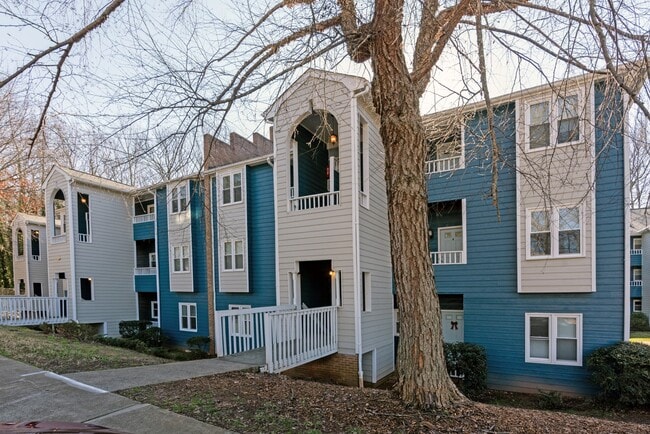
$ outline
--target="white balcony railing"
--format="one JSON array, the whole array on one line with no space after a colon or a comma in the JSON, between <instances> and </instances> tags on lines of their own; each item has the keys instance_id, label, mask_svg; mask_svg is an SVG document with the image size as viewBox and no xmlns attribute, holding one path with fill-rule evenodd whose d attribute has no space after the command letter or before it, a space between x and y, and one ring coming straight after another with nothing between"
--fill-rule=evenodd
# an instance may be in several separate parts
<instances>
[{"instance_id":1,"label":"white balcony railing","mask_svg":"<svg viewBox=\"0 0 650 434\"><path fill-rule=\"evenodd\" d=\"M155 213L151 213L147 214L135 215L133 218L133 223L141 223L154 221L156 220L155 215Z\"/></svg>"},{"instance_id":2,"label":"white balcony railing","mask_svg":"<svg viewBox=\"0 0 650 434\"><path fill-rule=\"evenodd\" d=\"M51 240L51 244L60 244L66 242L66 235L64 232L64 234L52 236Z\"/></svg>"},{"instance_id":3,"label":"white balcony railing","mask_svg":"<svg viewBox=\"0 0 650 434\"><path fill-rule=\"evenodd\" d=\"M462 156L456 156L452 157L435 160L431 160L426 162L426 166L425 168L426 174L437 173L449 171L458 169L463 167L463 161Z\"/></svg>"},{"instance_id":4,"label":"white balcony railing","mask_svg":"<svg viewBox=\"0 0 650 434\"><path fill-rule=\"evenodd\" d=\"M631 255L641 255L643 254L643 250L641 249L631 249L630 252Z\"/></svg>"},{"instance_id":5,"label":"white balcony railing","mask_svg":"<svg viewBox=\"0 0 650 434\"><path fill-rule=\"evenodd\" d=\"M85 243L89 243L90 241L90 234L80 233L78 235L79 242Z\"/></svg>"},{"instance_id":6,"label":"white balcony railing","mask_svg":"<svg viewBox=\"0 0 650 434\"><path fill-rule=\"evenodd\" d=\"M134 269L134 274L137 275L155 275L157 272L157 267L137 267L135 268Z\"/></svg>"},{"instance_id":7,"label":"white balcony railing","mask_svg":"<svg viewBox=\"0 0 650 434\"><path fill-rule=\"evenodd\" d=\"M43 323L53 324L58 323L64 323L69 321L69 299L58 297L0 297L0 325L18 326L29 325L39 325Z\"/></svg>"},{"instance_id":8,"label":"white balcony railing","mask_svg":"<svg viewBox=\"0 0 650 434\"><path fill-rule=\"evenodd\" d=\"M40 255L32 255L32 260L35 261L40 261L41 259Z\"/></svg>"},{"instance_id":9,"label":"white balcony railing","mask_svg":"<svg viewBox=\"0 0 650 434\"><path fill-rule=\"evenodd\" d=\"M338 190L333 192L329 192L305 196L301 196L296 198L290 198L289 202L291 211L295 211L313 209L327 207L337 205L339 204L339 194Z\"/></svg>"},{"instance_id":10,"label":"white balcony railing","mask_svg":"<svg viewBox=\"0 0 650 434\"><path fill-rule=\"evenodd\" d=\"M431 252L431 256L433 264L436 265L465 264L465 256L463 251L443 251L441 252Z\"/></svg>"},{"instance_id":11,"label":"white balcony railing","mask_svg":"<svg viewBox=\"0 0 650 434\"><path fill-rule=\"evenodd\" d=\"M630 282L630 286L633 287L639 287L643 286L643 281L639 280L633 280Z\"/></svg>"}]
</instances>

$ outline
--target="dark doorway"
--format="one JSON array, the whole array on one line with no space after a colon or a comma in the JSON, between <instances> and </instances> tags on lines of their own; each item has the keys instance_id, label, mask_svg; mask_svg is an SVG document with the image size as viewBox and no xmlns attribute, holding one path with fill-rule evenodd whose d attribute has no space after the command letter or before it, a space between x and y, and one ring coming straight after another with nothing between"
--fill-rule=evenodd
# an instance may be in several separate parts
<instances>
[{"instance_id":1,"label":"dark doorway","mask_svg":"<svg viewBox=\"0 0 650 434\"><path fill-rule=\"evenodd\" d=\"M332 278L330 274L331 270L331 260L325 260L323 261L301 261L299 265L300 273L300 279L301 301L307 308L312 308L332 306Z\"/></svg>"}]
</instances>

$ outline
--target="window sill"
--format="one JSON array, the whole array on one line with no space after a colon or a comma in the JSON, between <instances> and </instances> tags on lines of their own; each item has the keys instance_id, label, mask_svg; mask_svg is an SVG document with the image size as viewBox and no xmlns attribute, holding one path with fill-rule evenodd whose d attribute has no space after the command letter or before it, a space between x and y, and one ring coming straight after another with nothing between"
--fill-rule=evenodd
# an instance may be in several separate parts
<instances>
[{"instance_id":1,"label":"window sill","mask_svg":"<svg viewBox=\"0 0 650 434\"><path fill-rule=\"evenodd\" d=\"M191 272L191 270L186 270L188 271L172 271L172 274L190 274Z\"/></svg>"},{"instance_id":2,"label":"window sill","mask_svg":"<svg viewBox=\"0 0 650 434\"><path fill-rule=\"evenodd\" d=\"M243 200L239 200L241 201L231 202L226 203L220 202L221 207L222 206L228 206L242 204L243 202Z\"/></svg>"},{"instance_id":3,"label":"window sill","mask_svg":"<svg viewBox=\"0 0 650 434\"><path fill-rule=\"evenodd\" d=\"M243 268L241 269L223 269L220 271L227 273L242 272L246 270L247 269Z\"/></svg>"},{"instance_id":4,"label":"window sill","mask_svg":"<svg viewBox=\"0 0 650 434\"><path fill-rule=\"evenodd\" d=\"M548 260L571 259L585 258L588 256L584 254L566 254L564 255L559 255L555 256L551 255L545 256L533 256L527 255L525 260L532 261Z\"/></svg>"},{"instance_id":5,"label":"window sill","mask_svg":"<svg viewBox=\"0 0 650 434\"><path fill-rule=\"evenodd\" d=\"M579 362L563 361L553 361L545 359L526 358L525 362L527 363L544 364L551 365L568 366L572 366L581 367L584 365L583 364Z\"/></svg>"},{"instance_id":6,"label":"window sill","mask_svg":"<svg viewBox=\"0 0 650 434\"><path fill-rule=\"evenodd\" d=\"M534 148L530 148L530 143L528 142L525 143L525 153L537 153L546 150L550 150L584 144L588 141L583 139L579 140L560 144L550 145L542 147Z\"/></svg>"}]
</instances>

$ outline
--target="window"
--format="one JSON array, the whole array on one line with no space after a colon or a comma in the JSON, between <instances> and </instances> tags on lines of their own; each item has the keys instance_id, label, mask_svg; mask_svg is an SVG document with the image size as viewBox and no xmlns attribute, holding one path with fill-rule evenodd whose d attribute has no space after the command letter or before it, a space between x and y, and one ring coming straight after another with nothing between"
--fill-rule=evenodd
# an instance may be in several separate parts
<instances>
[{"instance_id":1,"label":"window","mask_svg":"<svg viewBox=\"0 0 650 434\"><path fill-rule=\"evenodd\" d=\"M231 316L229 324L230 332L231 336L246 337L252 337L252 320L253 314L243 314L241 315ZM241 305L231 304L229 306L229 310L237 310L250 309L252 305Z\"/></svg>"},{"instance_id":2,"label":"window","mask_svg":"<svg viewBox=\"0 0 650 434\"><path fill-rule=\"evenodd\" d=\"M171 213L174 214L178 213L185 212L187 208L187 186L184 184L172 188L171 193Z\"/></svg>"},{"instance_id":3,"label":"window","mask_svg":"<svg viewBox=\"0 0 650 434\"><path fill-rule=\"evenodd\" d=\"M358 157L359 175L359 188L361 201L360 202L362 206L367 207L369 206L368 196L369 190L369 163L368 136L368 127L366 122L361 118L359 118L359 153Z\"/></svg>"},{"instance_id":4,"label":"window","mask_svg":"<svg viewBox=\"0 0 650 434\"><path fill-rule=\"evenodd\" d=\"M146 214L154 214L155 212L155 205L153 204L148 204L146 207Z\"/></svg>"},{"instance_id":5,"label":"window","mask_svg":"<svg viewBox=\"0 0 650 434\"><path fill-rule=\"evenodd\" d=\"M67 230L66 202L63 192L60 189L54 194L53 205L53 213L54 219L53 232L53 236L58 236L66 234Z\"/></svg>"},{"instance_id":6,"label":"window","mask_svg":"<svg viewBox=\"0 0 650 434\"><path fill-rule=\"evenodd\" d=\"M19 282L19 294L21 295L25 295L25 291L26 287L24 279L20 279Z\"/></svg>"},{"instance_id":7,"label":"window","mask_svg":"<svg viewBox=\"0 0 650 434\"><path fill-rule=\"evenodd\" d=\"M632 238L632 249L634 250L638 250L642 249L642 238L640 237L634 237L636 238Z\"/></svg>"},{"instance_id":8,"label":"window","mask_svg":"<svg viewBox=\"0 0 650 434\"><path fill-rule=\"evenodd\" d=\"M239 240L228 240L223 243L223 258L224 270L244 270L244 264L243 241Z\"/></svg>"},{"instance_id":9,"label":"window","mask_svg":"<svg viewBox=\"0 0 650 434\"><path fill-rule=\"evenodd\" d=\"M36 296L41 297L42 295L42 286L40 282L33 282L33 295Z\"/></svg>"},{"instance_id":10,"label":"window","mask_svg":"<svg viewBox=\"0 0 650 434\"><path fill-rule=\"evenodd\" d=\"M32 258L37 261L40 260L40 232L37 230L31 230L31 250Z\"/></svg>"},{"instance_id":11,"label":"window","mask_svg":"<svg viewBox=\"0 0 650 434\"><path fill-rule=\"evenodd\" d=\"M82 300L91 301L93 300L92 278L80 278L80 288L81 296Z\"/></svg>"},{"instance_id":12,"label":"window","mask_svg":"<svg viewBox=\"0 0 650 434\"><path fill-rule=\"evenodd\" d=\"M77 217L79 242L90 242L90 233L91 228L90 226L89 199L89 195L87 194L78 193L77 210Z\"/></svg>"},{"instance_id":13,"label":"window","mask_svg":"<svg viewBox=\"0 0 650 434\"><path fill-rule=\"evenodd\" d=\"M19 256L23 256L24 254L24 235L22 229L18 229L16 234L17 254Z\"/></svg>"},{"instance_id":14,"label":"window","mask_svg":"<svg viewBox=\"0 0 650 434\"><path fill-rule=\"evenodd\" d=\"M173 273L190 272L190 252L189 245L183 245L179 246L174 246L172 255L173 259Z\"/></svg>"},{"instance_id":15,"label":"window","mask_svg":"<svg viewBox=\"0 0 650 434\"><path fill-rule=\"evenodd\" d=\"M150 304L150 311L151 319L153 320L157 320L159 316L158 309L158 302L156 301L151 301Z\"/></svg>"},{"instance_id":16,"label":"window","mask_svg":"<svg viewBox=\"0 0 650 434\"><path fill-rule=\"evenodd\" d=\"M580 255L582 251L582 211L580 207L567 207L563 208L555 208L551 210L530 210L528 216L528 259L535 258L562 257Z\"/></svg>"},{"instance_id":17,"label":"window","mask_svg":"<svg viewBox=\"0 0 650 434\"><path fill-rule=\"evenodd\" d=\"M526 350L525 361L532 363L545 363L582 366L582 314L558 314L536 313L527 313L525 326L526 332Z\"/></svg>"},{"instance_id":18,"label":"window","mask_svg":"<svg viewBox=\"0 0 650 434\"><path fill-rule=\"evenodd\" d=\"M149 254L149 267L152 268L156 268L157 266L156 253L154 252L150 253Z\"/></svg>"},{"instance_id":19,"label":"window","mask_svg":"<svg viewBox=\"0 0 650 434\"><path fill-rule=\"evenodd\" d=\"M362 311L366 312L370 312L372 310L371 301L371 276L369 272L363 272L362 275L362 283L361 281L362 287Z\"/></svg>"},{"instance_id":20,"label":"window","mask_svg":"<svg viewBox=\"0 0 650 434\"><path fill-rule=\"evenodd\" d=\"M527 129L528 149L532 150L544 148L557 144L568 144L581 140L580 113L580 98L578 94L572 94L534 102L527 105Z\"/></svg>"},{"instance_id":21,"label":"window","mask_svg":"<svg viewBox=\"0 0 650 434\"><path fill-rule=\"evenodd\" d=\"M633 269L632 267L632 280L635 281L641 281L642 279L642 268L638 267L634 267Z\"/></svg>"},{"instance_id":22,"label":"window","mask_svg":"<svg viewBox=\"0 0 650 434\"><path fill-rule=\"evenodd\" d=\"M235 173L230 175L224 175L222 178L222 203L224 204L237 203L242 201L242 173Z\"/></svg>"},{"instance_id":23,"label":"window","mask_svg":"<svg viewBox=\"0 0 650 434\"><path fill-rule=\"evenodd\" d=\"M642 300L640 299L634 299L633 302L633 312L641 312L642 310Z\"/></svg>"},{"instance_id":24,"label":"window","mask_svg":"<svg viewBox=\"0 0 650 434\"><path fill-rule=\"evenodd\" d=\"M179 303L179 329L182 331L188 331L197 332L197 312L196 303Z\"/></svg>"}]
</instances>

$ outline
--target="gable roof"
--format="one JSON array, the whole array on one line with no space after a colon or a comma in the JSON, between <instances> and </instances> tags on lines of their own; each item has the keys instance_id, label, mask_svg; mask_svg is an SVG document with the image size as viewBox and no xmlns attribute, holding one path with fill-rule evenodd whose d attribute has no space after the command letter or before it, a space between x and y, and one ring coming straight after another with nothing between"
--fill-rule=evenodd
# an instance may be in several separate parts
<instances>
[{"instance_id":1,"label":"gable roof","mask_svg":"<svg viewBox=\"0 0 650 434\"><path fill-rule=\"evenodd\" d=\"M42 226L46 226L46 218L42 216L28 214L19 212L16 215L12 223L13 225L17 220L22 220L26 224L30 224Z\"/></svg>"},{"instance_id":2,"label":"gable roof","mask_svg":"<svg viewBox=\"0 0 650 434\"><path fill-rule=\"evenodd\" d=\"M48 182L52 174L56 171L61 172L67 181L74 181L85 184L99 187L123 193L129 193L133 191L135 187L121 183L94 175L69 168L66 168L55 164L50 170L43 183L43 187Z\"/></svg>"},{"instance_id":3,"label":"gable roof","mask_svg":"<svg viewBox=\"0 0 650 434\"><path fill-rule=\"evenodd\" d=\"M630 209L630 231L631 235L639 235L647 231L650 231L650 208L641 208L637 209Z\"/></svg>"}]
</instances>

